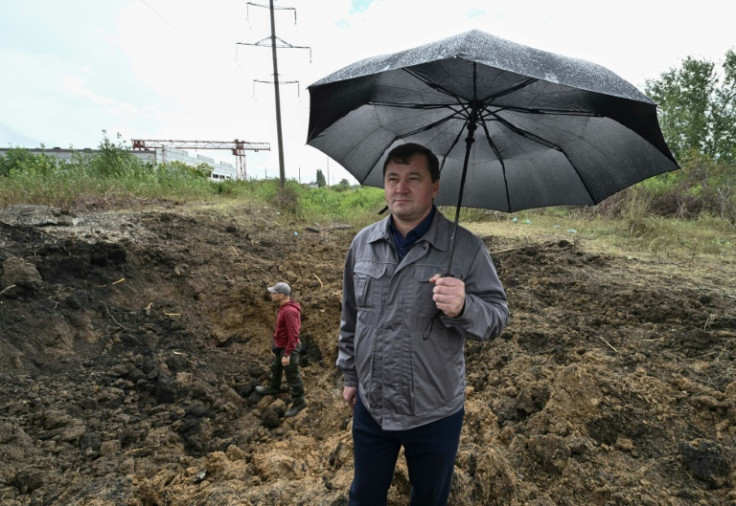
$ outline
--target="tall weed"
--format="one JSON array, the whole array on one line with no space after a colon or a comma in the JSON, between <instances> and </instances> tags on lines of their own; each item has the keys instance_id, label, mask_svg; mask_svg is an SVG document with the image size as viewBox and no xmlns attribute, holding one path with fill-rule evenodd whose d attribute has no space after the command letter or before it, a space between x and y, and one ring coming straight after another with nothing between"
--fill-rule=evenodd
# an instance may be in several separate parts
<instances>
[{"instance_id":1,"label":"tall weed","mask_svg":"<svg viewBox=\"0 0 736 506\"><path fill-rule=\"evenodd\" d=\"M633 188L628 194L628 198L622 201L620 205L619 211L621 218L621 225L623 233L635 237L645 237L650 235L656 230L651 221L649 197L647 192L637 188Z\"/></svg>"}]
</instances>

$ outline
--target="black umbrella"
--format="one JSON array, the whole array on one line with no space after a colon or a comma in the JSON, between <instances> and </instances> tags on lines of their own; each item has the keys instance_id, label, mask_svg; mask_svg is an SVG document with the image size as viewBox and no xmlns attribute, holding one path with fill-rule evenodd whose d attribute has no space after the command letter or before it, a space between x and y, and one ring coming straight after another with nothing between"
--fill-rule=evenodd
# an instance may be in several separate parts
<instances>
[{"instance_id":1,"label":"black umbrella","mask_svg":"<svg viewBox=\"0 0 736 506\"><path fill-rule=\"evenodd\" d=\"M679 168L664 140L657 121L656 104L622 78L599 65L527 47L478 31L473 31L398 53L365 59L344 68L310 85L310 114L307 144L324 152L348 170L361 184L383 187L382 167L386 154L397 144L417 141L437 153L441 166L440 190L435 201L439 205L457 205L456 224L461 205L508 211L559 205L593 205L624 188L655 175Z\"/></svg>"}]
</instances>

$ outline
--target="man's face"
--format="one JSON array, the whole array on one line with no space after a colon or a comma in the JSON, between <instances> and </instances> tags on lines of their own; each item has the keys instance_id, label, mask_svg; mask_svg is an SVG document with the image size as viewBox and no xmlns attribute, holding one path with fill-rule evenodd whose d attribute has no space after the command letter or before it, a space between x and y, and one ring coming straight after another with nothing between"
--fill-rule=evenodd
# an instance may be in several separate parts
<instances>
[{"instance_id":1,"label":"man's face","mask_svg":"<svg viewBox=\"0 0 736 506\"><path fill-rule=\"evenodd\" d=\"M415 154L409 160L409 164L400 164L392 161L387 164L384 176L385 199L388 207L395 220L407 225L416 225L430 212L433 200L439 190L439 181L432 182L431 176L425 155Z\"/></svg>"},{"instance_id":2,"label":"man's face","mask_svg":"<svg viewBox=\"0 0 736 506\"><path fill-rule=\"evenodd\" d=\"M284 295L280 293L274 292L275 293L270 293L271 300L277 303L281 303L279 302L285 297Z\"/></svg>"}]
</instances>

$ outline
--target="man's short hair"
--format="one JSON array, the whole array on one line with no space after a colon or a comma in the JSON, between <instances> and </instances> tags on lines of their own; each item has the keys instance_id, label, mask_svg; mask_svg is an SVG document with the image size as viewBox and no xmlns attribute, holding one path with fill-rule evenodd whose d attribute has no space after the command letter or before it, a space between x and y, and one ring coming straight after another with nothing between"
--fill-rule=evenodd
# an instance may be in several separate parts
<instances>
[{"instance_id":1,"label":"man's short hair","mask_svg":"<svg viewBox=\"0 0 736 506\"><path fill-rule=\"evenodd\" d=\"M383 168L383 174L385 175L387 165L391 162L402 164L408 164L411 157L417 154L425 155L427 162L432 182L438 181L440 176L439 167L439 161L436 155L429 149L422 145L415 143L405 143L397 146L390 151L385 160Z\"/></svg>"}]
</instances>

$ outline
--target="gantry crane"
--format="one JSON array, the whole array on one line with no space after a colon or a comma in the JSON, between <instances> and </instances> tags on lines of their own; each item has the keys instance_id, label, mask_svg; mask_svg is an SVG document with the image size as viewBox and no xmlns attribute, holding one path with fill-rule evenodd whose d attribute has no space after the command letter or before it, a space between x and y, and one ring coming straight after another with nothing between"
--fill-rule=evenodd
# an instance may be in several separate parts
<instances>
[{"instance_id":1,"label":"gantry crane","mask_svg":"<svg viewBox=\"0 0 736 506\"><path fill-rule=\"evenodd\" d=\"M162 149L162 161L165 162L165 148L196 149L230 149L232 153L236 158L236 179L246 180L246 172L245 151L259 151L263 150L270 151L270 143L266 142L252 142L235 139L234 141L214 141L192 140L167 140L145 139L132 139L132 150Z\"/></svg>"}]
</instances>

